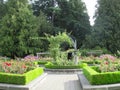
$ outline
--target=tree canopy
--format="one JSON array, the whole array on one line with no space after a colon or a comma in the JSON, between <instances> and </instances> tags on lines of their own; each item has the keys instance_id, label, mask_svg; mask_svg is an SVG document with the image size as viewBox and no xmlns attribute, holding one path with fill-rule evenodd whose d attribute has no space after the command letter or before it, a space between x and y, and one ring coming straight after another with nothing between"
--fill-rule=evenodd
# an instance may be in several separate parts
<instances>
[{"instance_id":1,"label":"tree canopy","mask_svg":"<svg viewBox=\"0 0 120 90\"><path fill-rule=\"evenodd\" d=\"M120 21L119 23L120 17L120 1L118 0L98 0L98 3L96 12L95 16L96 20L95 21L95 26L94 24L93 29L91 33L92 33L91 36L88 36L89 46L89 47L93 47L98 46L107 48L107 49L113 53L116 53L118 49L119 51L120 49L120 45L119 47L120 41Z\"/></svg>"},{"instance_id":2,"label":"tree canopy","mask_svg":"<svg viewBox=\"0 0 120 90\"><path fill-rule=\"evenodd\" d=\"M111 1L105 0L98 0L99 5L96 15L96 19L95 24L96 22L95 26L95 30L99 32L99 34L103 47L105 47L109 50L114 53L118 51L116 50L120 50L120 45L119 47L120 41L120 24L119 19L120 21L120 14L119 16L120 10L120 1L118 0L109 0ZM112 6L111 4L112 2Z\"/></svg>"},{"instance_id":3,"label":"tree canopy","mask_svg":"<svg viewBox=\"0 0 120 90\"><path fill-rule=\"evenodd\" d=\"M13 58L23 56L30 53L34 53L34 51L39 50L36 46L36 42L31 39L32 36L37 36L37 31L36 26L37 28L35 21L36 23L36 17L34 16L32 11L30 10L29 5L27 1L28 0L8 0L6 3L7 11L5 15L2 19L0 23L1 24L0 33L0 51L3 55L8 56Z\"/></svg>"},{"instance_id":4,"label":"tree canopy","mask_svg":"<svg viewBox=\"0 0 120 90\"><path fill-rule=\"evenodd\" d=\"M57 26L57 30L65 31L65 30L70 33L77 39L78 47L78 48L82 46L84 39L85 41L85 36L89 33L90 33L91 28L89 20L89 16L88 16L85 4L80 0L36 0L34 4L33 2L33 6L34 14L37 16L39 16L40 11L41 11L47 16L47 20L56 28ZM54 33L56 31L55 29ZM64 30L61 30L62 29Z\"/></svg>"}]
</instances>

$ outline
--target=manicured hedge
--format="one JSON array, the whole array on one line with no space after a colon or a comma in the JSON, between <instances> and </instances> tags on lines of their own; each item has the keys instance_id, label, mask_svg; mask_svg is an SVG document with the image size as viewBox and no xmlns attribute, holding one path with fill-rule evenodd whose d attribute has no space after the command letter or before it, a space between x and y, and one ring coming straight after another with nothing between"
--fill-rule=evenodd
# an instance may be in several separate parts
<instances>
[{"instance_id":1,"label":"manicured hedge","mask_svg":"<svg viewBox=\"0 0 120 90\"><path fill-rule=\"evenodd\" d=\"M100 73L96 71L91 67L87 66L83 68L83 72L86 77L91 84L94 85L98 85L109 84L120 83L120 71L112 72L110 72Z\"/></svg>"},{"instance_id":2,"label":"manicured hedge","mask_svg":"<svg viewBox=\"0 0 120 90\"><path fill-rule=\"evenodd\" d=\"M0 83L4 83L13 84L23 85L27 84L34 79L43 73L43 68L37 68L35 69L23 74L18 74L4 73L0 73Z\"/></svg>"},{"instance_id":3,"label":"manicured hedge","mask_svg":"<svg viewBox=\"0 0 120 90\"><path fill-rule=\"evenodd\" d=\"M49 61L37 61L36 63L40 65L44 65Z\"/></svg>"},{"instance_id":4,"label":"manicured hedge","mask_svg":"<svg viewBox=\"0 0 120 90\"><path fill-rule=\"evenodd\" d=\"M56 65L50 62L49 61L46 65L45 63L45 67L51 69L79 69L85 67L83 66L87 66L87 64L85 63L78 65L70 65L64 66Z\"/></svg>"},{"instance_id":5,"label":"manicured hedge","mask_svg":"<svg viewBox=\"0 0 120 90\"><path fill-rule=\"evenodd\" d=\"M92 60L92 61L83 60L80 62L90 64L100 64L100 60L94 60L96 61Z\"/></svg>"}]
</instances>

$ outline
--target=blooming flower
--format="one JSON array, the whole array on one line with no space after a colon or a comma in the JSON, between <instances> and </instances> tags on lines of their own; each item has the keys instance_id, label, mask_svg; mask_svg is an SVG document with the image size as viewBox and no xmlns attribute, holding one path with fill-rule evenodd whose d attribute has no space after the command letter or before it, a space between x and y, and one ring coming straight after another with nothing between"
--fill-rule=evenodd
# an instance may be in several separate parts
<instances>
[{"instance_id":1,"label":"blooming flower","mask_svg":"<svg viewBox=\"0 0 120 90\"><path fill-rule=\"evenodd\" d=\"M109 64L106 60L105 64L108 65Z\"/></svg>"},{"instance_id":2,"label":"blooming flower","mask_svg":"<svg viewBox=\"0 0 120 90\"><path fill-rule=\"evenodd\" d=\"M5 61L5 65L9 67L10 66L13 64L6 62Z\"/></svg>"},{"instance_id":3,"label":"blooming flower","mask_svg":"<svg viewBox=\"0 0 120 90\"><path fill-rule=\"evenodd\" d=\"M38 60L38 57L37 56L29 55L23 58L25 59L23 60L30 61Z\"/></svg>"},{"instance_id":4,"label":"blooming flower","mask_svg":"<svg viewBox=\"0 0 120 90\"><path fill-rule=\"evenodd\" d=\"M115 60L115 57L111 55L107 54L103 54L105 55L101 55L100 58L101 59L109 59L113 61Z\"/></svg>"},{"instance_id":5,"label":"blooming flower","mask_svg":"<svg viewBox=\"0 0 120 90\"><path fill-rule=\"evenodd\" d=\"M26 65L22 65L22 68L25 68L23 69L27 68Z\"/></svg>"}]
</instances>

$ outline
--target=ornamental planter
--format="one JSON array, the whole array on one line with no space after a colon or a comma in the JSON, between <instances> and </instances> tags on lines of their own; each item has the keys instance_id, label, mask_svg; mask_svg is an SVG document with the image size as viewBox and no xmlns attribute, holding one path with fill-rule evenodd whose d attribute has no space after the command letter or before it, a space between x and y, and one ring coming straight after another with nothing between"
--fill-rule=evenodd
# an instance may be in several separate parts
<instances>
[{"instance_id":1,"label":"ornamental planter","mask_svg":"<svg viewBox=\"0 0 120 90\"><path fill-rule=\"evenodd\" d=\"M87 66L83 68L83 73L91 85L100 85L111 84L120 83L120 71L111 72L107 72L101 73L98 72L94 69L91 67Z\"/></svg>"},{"instance_id":2,"label":"ornamental planter","mask_svg":"<svg viewBox=\"0 0 120 90\"><path fill-rule=\"evenodd\" d=\"M38 68L34 69L23 74L16 74L6 73L2 73L1 71L0 76L0 83L13 84L22 85L26 85L27 84L39 76L43 73L43 68Z\"/></svg>"}]
</instances>

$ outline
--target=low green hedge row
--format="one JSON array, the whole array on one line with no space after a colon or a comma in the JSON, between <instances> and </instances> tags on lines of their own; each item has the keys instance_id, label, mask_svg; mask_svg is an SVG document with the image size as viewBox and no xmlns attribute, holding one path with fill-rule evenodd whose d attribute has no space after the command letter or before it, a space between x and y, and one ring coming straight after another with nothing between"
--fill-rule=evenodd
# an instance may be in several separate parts
<instances>
[{"instance_id":1,"label":"low green hedge row","mask_svg":"<svg viewBox=\"0 0 120 90\"><path fill-rule=\"evenodd\" d=\"M13 84L23 85L27 84L34 79L43 73L43 68L37 68L35 69L23 74L16 74L6 73L2 73L1 71L0 76L0 83L4 83Z\"/></svg>"},{"instance_id":2,"label":"low green hedge row","mask_svg":"<svg viewBox=\"0 0 120 90\"><path fill-rule=\"evenodd\" d=\"M98 85L109 84L120 83L120 71L112 72L99 73L92 68L92 67L87 66L83 68L83 72L86 77L91 84L94 85Z\"/></svg>"},{"instance_id":3,"label":"low green hedge row","mask_svg":"<svg viewBox=\"0 0 120 90\"><path fill-rule=\"evenodd\" d=\"M94 60L96 61L92 60L92 61L83 60L80 62L90 64L100 64L101 63L100 60Z\"/></svg>"},{"instance_id":4,"label":"low green hedge row","mask_svg":"<svg viewBox=\"0 0 120 90\"><path fill-rule=\"evenodd\" d=\"M79 69L85 67L83 66L87 66L87 64L85 63L83 63L79 65L70 65L64 66L56 65L50 62L49 61L46 65L45 63L45 67L51 69Z\"/></svg>"},{"instance_id":5,"label":"low green hedge row","mask_svg":"<svg viewBox=\"0 0 120 90\"><path fill-rule=\"evenodd\" d=\"M40 65L44 65L49 61L37 61L36 63Z\"/></svg>"}]
</instances>

